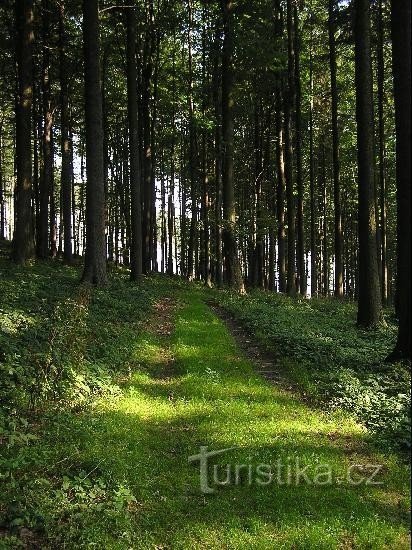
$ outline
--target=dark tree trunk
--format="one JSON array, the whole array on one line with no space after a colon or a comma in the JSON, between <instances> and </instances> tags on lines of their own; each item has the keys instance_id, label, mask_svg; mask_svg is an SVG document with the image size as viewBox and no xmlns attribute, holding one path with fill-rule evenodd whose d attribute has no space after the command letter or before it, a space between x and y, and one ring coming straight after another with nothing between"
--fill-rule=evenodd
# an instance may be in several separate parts
<instances>
[{"instance_id":1,"label":"dark tree trunk","mask_svg":"<svg viewBox=\"0 0 412 550\"><path fill-rule=\"evenodd\" d=\"M397 203L398 213L397 236L398 240L397 249L397 293L399 324L398 339L394 352L390 355L391 360L411 358L411 210L411 47L411 3L408 1L392 0L392 26L394 90L395 100L396 134L397 139L396 154Z\"/></svg>"},{"instance_id":2,"label":"dark tree trunk","mask_svg":"<svg viewBox=\"0 0 412 550\"><path fill-rule=\"evenodd\" d=\"M33 223L31 202L32 194L32 169L31 116L33 94L32 81L32 49L34 40L33 25L33 0L21 0L15 3L16 27L17 32L16 41L16 51L18 82L18 95L16 103L16 157L17 177L15 211L15 226L12 250L12 259L19 264L23 264L34 255Z\"/></svg>"},{"instance_id":3,"label":"dark tree trunk","mask_svg":"<svg viewBox=\"0 0 412 550\"><path fill-rule=\"evenodd\" d=\"M175 142L176 140L175 133L173 130L171 139L172 139L170 157L170 178L168 198L168 249L167 272L170 277L174 274L173 249L173 243L175 236L174 226L175 226L175 177ZM173 36L172 81L172 105L171 128L174 129L175 125L176 111L175 103L176 81L176 70L175 47L175 32Z\"/></svg>"},{"instance_id":4,"label":"dark tree trunk","mask_svg":"<svg viewBox=\"0 0 412 550\"><path fill-rule=\"evenodd\" d=\"M287 293L292 296L296 294L296 232L295 225L296 223L293 172L293 153L292 120L293 112L296 102L295 75L294 74L294 50L292 0L287 0L287 24L288 46L288 86L287 95L284 99L285 125L284 133L285 137L285 164L287 207L287 223L288 227L287 236L288 247L287 275Z\"/></svg>"},{"instance_id":5,"label":"dark tree trunk","mask_svg":"<svg viewBox=\"0 0 412 550\"><path fill-rule=\"evenodd\" d=\"M224 32L222 58L222 123L223 145L223 221L224 225L223 236L226 276L228 285L240 292L244 292L244 285L241 272L236 239L235 235L236 213L234 191L234 168L233 164L234 142L234 120L233 116L234 104L234 97L233 93L234 85L233 54L233 0L221 0Z\"/></svg>"},{"instance_id":6,"label":"dark tree trunk","mask_svg":"<svg viewBox=\"0 0 412 550\"><path fill-rule=\"evenodd\" d=\"M329 34L329 56L331 83L331 111L332 133L333 173L334 205L334 237L335 259L335 270L334 293L336 297L343 298L343 247L342 224L342 217L340 185L340 169L339 146L338 109L337 70L336 55L336 44L335 40L336 24L335 22L336 0L329 0L328 4L329 12L328 28Z\"/></svg>"},{"instance_id":7,"label":"dark tree trunk","mask_svg":"<svg viewBox=\"0 0 412 550\"><path fill-rule=\"evenodd\" d=\"M60 82L61 92L60 96L61 108L61 154L62 158L61 175L61 193L63 229L64 240L63 253L64 259L67 263L71 263L73 254L72 247L72 185L73 181L72 162L72 144L70 132L69 97L69 92L67 74L66 43L65 22L65 14L64 3L60 3L59 20L59 28L60 70Z\"/></svg>"},{"instance_id":8,"label":"dark tree trunk","mask_svg":"<svg viewBox=\"0 0 412 550\"><path fill-rule=\"evenodd\" d=\"M143 150L143 234L143 270L146 274L151 272L153 268L152 246L153 230L153 221L152 216L153 212L152 167L151 126L151 115L150 111L151 95L151 85L153 73L153 2L150 0L146 4L146 14L147 24L143 56L142 93L142 104Z\"/></svg>"},{"instance_id":9,"label":"dark tree trunk","mask_svg":"<svg viewBox=\"0 0 412 550\"><path fill-rule=\"evenodd\" d=\"M214 48L214 64L213 87L213 94L215 125L215 213L216 218L215 229L215 253L216 257L215 264L215 281L218 287L221 287L223 283L223 267L222 244L222 151L221 100L221 73L220 68L221 54L220 31L220 25L217 21Z\"/></svg>"},{"instance_id":10,"label":"dark tree trunk","mask_svg":"<svg viewBox=\"0 0 412 550\"><path fill-rule=\"evenodd\" d=\"M57 222L56 209L55 192L54 169L54 137L53 126L51 126L50 131L50 151L49 168L50 172L49 183L49 200L50 206L49 229L49 238L50 256L54 259L57 255ZM52 116L52 125L53 123L53 114Z\"/></svg>"},{"instance_id":11,"label":"dark tree trunk","mask_svg":"<svg viewBox=\"0 0 412 550\"><path fill-rule=\"evenodd\" d=\"M314 129L313 112L314 108L313 85L313 22L311 18L310 25L310 42L309 75L310 98L309 113L309 151L310 205L310 246L311 268L311 296L316 297L318 294L318 288L317 281L318 277L317 264L318 259L317 254L316 219L317 219L316 210L316 185L315 174L314 151Z\"/></svg>"},{"instance_id":12,"label":"dark tree trunk","mask_svg":"<svg viewBox=\"0 0 412 550\"><path fill-rule=\"evenodd\" d=\"M52 187L52 134L53 116L51 100L50 76L50 0L42 0L42 19L43 23L42 28L43 51L42 83L43 110L42 151L42 166L40 178L39 193L39 217L37 225L38 229L36 247L37 256L42 259L47 259L49 251L49 205L50 191Z\"/></svg>"},{"instance_id":13,"label":"dark tree trunk","mask_svg":"<svg viewBox=\"0 0 412 550\"><path fill-rule=\"evenodd\" d=\"M139 280L142 274L143 269L142 262L142 226L141 193L140 185L141 179L139 149L138 106L137 81L136 48L137 33L136 24L136 10L130 8L126 10L127 26L127 83L128 105L129 146L130 164L131 213L131 279L135 281Z\"/></svg>"},{"instance_id":14,"label":"dark tree trunk","mask_svg":"<svg viewBox=\"0 0 412 550\"><path fill-rule=\"evenodd\" d=\"M285 219L285 190L286 186L284 158L284 143L283 120L283 103L281 95L281 88L279 82L276 92L276 101L277 105L276 114L276 152L277 174L277 189L276 193L278 232L278 263L279 285L279 292L283 293L286 292L286 242Z\"/></svg>"},{"instance_id":15,"label":"dark tree trunk","mask_svg":"<svg viewBox=\"0 0 412 550\"><path fill-rule=\"evenodd\" d=\"M189 280L194 280L194 259L197 224L197 192L198 164L196 140L196 133L193 90L193 66L192 43L192 27L193 23L192 4L191 0L188 0L187 6L189 15L188 38L188 99L189 121L189 168L190 186L191 208L191 217L188 248L187 275Z\"/></svg>"},{"instance_id":16,"label":"dark tree trunk","mask_svg":"<svg viewBox=\"0 0 412 550\"><path fill-rule=\"evenodd\" d=\"M87 180L86 193L86 245L84 270L82 280L99 286L107 284L106 259L105 228L105 208L103 134L103 121L100 73L99 17L98 0L83 0L83 27L85 74L85 104Z\"/></svg>"},{"instance_id":17,"label":"dark tree trunk","mask_svg":"<svg viewBox=\"0 0 412 550\"><path fill-rule=\"evenodd\" d=\"M5 186L4 168L3 155L3 144L2 127L0 130L0 239L3 240L6 238L6 209Z\"/></svg>"},{"instance_id":18,"label":"dark tree trunk","mask_svg":"<svg viewBox=\"0 0 412 550\"><path fill-rule=\"evenodd\" d=\"M378 99L379 142L379 191L380 213L380 249L381 254L380 259L382 301L385 305L388 300L388 274L387 251L387 216L386 193L386 158L385 135L384 108L384 84L385 76L384 53L384 38L383 11L382 0L379 0L378 7L378 15L377 36L378 40L377 49L377 77Z\"/></svg>"},{"instance_id":19,"label":"dark tree trunk","mask_svg":"<svg viewBox=\"0 0 412 550\"><path fill-rule=\"evenodd\" d=\"M358 184L359 206L359 287L358 310L358 325L366 327L374 327L380 322L382 316L377 253L377 231L375 201L374 168L375 164L374 151L373 85L371 62L370 7L370 0L355 0L355 62L356 84L356 106L358 153Z\"/></svg>"},{"instance_id":20,"label":"dark tree trunk","mask_svg":"<svg viewBox=\"0 0 412 550\"><path fill-rule=\"evenodd\" d=\"M301 126L302 122L301 105L301 88L300 65L300 49L298 9L295 3L294 10L294 58L295 80L296 99L295 112L295 124L296 134L295 138L296 146L296 175L298 196L297 205L297 262L298 288L301 295L306 296L307 292L307 287L305 257L305 243L304 220L304 191L302 161L302 135Z\"/></svg>"}]
</instances>

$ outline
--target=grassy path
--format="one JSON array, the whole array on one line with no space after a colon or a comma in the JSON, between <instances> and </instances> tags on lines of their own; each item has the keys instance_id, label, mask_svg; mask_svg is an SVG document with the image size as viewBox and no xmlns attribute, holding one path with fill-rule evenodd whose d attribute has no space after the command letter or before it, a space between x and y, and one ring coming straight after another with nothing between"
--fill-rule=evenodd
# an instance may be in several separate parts
<instances>
[{"instance_id":1,"label":"grassy path","mask_svg":"<svg viewBox=\"0 0 412 550\"><path fill-rule=\"evenodd\" d=\"M153 320L135 344L136 368L122 384L121 391L99 400L91 411L68 417L65 423L60 422L58 438L53 433L53 444L62 449L59 465L52 465L50 470L64 476L58 503L50 501L48 514L56 519L46 527L54 548L157 549L292 549L408 548L407 501L402 495L407 485L407 471L386 457L380 487L351 486L344 481L338 484L336 477L344 478L350 463L366 464L383 460L370 454L361 428L339 415L329 416L309 408L291 395L271 385L258 375L249 361L241 357L235 343L222 323L203 302L200 292L181 293L177 308L167 299L160 302ZM231 486L217 488L215 494L203 495L199 484L199 464L189 464L188 457L198 453L201 445L213 450L235 448L213 460L222 479L226 463L252 465L252 485L246 468L241 469L237 481L234 472ZM256 484L256 465L261 464L276 465L279 459L285 467L280 477L285 483L288 463L294 477L297 461L312 480L321 464L329 465L333 472L334 483L322 486L270 483L267 487ZM113 497L109 507L104 497L109 486ZM209 484L213 484L212 466L209 472Z\"/></svg>"}]
</instances>

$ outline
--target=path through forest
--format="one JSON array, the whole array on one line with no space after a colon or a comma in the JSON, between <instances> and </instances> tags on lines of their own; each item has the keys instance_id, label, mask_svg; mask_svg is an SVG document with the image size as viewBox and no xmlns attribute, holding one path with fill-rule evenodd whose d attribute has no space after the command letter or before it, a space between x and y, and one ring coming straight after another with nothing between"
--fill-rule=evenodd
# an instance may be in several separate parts
<instances>
[{"instance_id":1,"label":"path through forest","mask_svg":"<svg viewBox=\"0 0 412 550\"><path fill-rule=\"evenodd\" d=\"M401 492L403 473L396 465L385 462L379 477L382 486L352 486L345 480L351 463L363 465L351 471L357 480L366 464L382 463L382 458L372 455L364 439L364 431L341 415L328 415L310 408L287 390L267 380L258 372L261 368L245 357L221 320L202 299L201 294L194 290L173 298L160 299L136 346L137 367L122 384L122 394L100 400L86 424L81 420L81 458L93 475L123 481L119 490L128 503L123 526L123 540L113 535L113 530L103 516L86 509L82 517L84 544L96 541L108 548L220 548L318 548L407 547L406 512L403 508ZM199 463L188 458L199 453L202 445L212 451L233 448L209 462L218 465L217 474L221 481L226 477L226 464L231 464L231 485L219 486L214 482L214 467L209 465L207 483L213 494L203 494L200 489ZM258 481L258 464L272 465L278 478L263 486ZM321 486L312 485L321 465L327 465L333 472L333 483ZM79 450L77 438L63 433L66 447L73 445ZM305 472L297 484L294 479L300 468ZM291 474L291 483L287 484L288 467ZM236 473L236 465L245 465Z\"/></svg>"}]
</instances>

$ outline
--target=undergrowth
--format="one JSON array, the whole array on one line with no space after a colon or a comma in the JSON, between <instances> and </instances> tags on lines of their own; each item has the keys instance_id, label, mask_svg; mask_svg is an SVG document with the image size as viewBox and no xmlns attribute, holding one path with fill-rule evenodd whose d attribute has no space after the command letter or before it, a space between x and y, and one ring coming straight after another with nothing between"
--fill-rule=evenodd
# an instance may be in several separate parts
<instances>
[{"instance_id":1,"label":"undergrowth","mask_svg":"<svg viewBox=\"0 0 412 550\"><path fill-rule=\"evenodd\" d=\"M277 358L279 364L307 395L330 408L342 408L350 412L367 427L376 440L385 447L397 447L403 450L410 449L410 365L405 363L388 364L383 361L395 344L396 328L390 311L386 312L386 324L373 331L360 330L356 325L356 306L353 302L319 298L310 300L257 291L252 292L246 296L240 296L227 292L213 292L213 296L262 344Z\"/></svg>"}]
</instances>

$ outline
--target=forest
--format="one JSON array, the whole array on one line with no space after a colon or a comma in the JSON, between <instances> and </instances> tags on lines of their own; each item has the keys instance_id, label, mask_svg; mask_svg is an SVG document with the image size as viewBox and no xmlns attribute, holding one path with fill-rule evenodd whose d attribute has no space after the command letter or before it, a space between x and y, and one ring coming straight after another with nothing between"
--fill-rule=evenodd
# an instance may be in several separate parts
<instances>
[{"instance_id":1,"label":"forest","mask_svg":"<svg viewBox=\"0 0 412 550\"><path fill-rule=\"evenodd\" d=\"M56 549L93 548L150 550L229 549L410 549L411 219L411 2L403 0L1 0L0 19L0 549Z\"/></svg>"}]
</instances>

